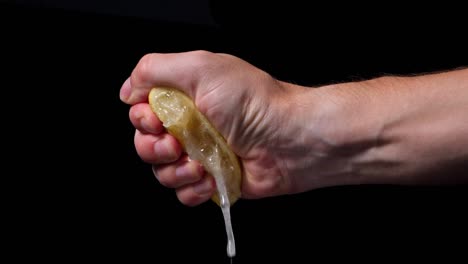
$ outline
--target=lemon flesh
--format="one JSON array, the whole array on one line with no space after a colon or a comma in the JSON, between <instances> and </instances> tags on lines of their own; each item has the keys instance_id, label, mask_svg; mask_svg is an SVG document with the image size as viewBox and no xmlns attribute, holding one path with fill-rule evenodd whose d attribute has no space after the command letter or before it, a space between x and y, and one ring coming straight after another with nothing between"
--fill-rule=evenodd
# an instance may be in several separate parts
<instances>
[{"instance_id":1,"label":"lemon flesh","mask_svg":"<svg viewBox=\"0 0 468 264\"><path fill-rule=\"evenodd\" d=\"M240 197L241 179L241 170L239 162L236 155L231 150L222 136L196 107L191 98L179 90L173 88L161 87L151 89L148 100L152 110L162 122L168 133L174 136L180 143L191 159L199 161L204 166L205 170L215 178L217 191L212 198L222 209L226 225L226 229L228 237L228 255L231 257L235 255L235 251L234 240L232 232L229 207L233 205Z\"/></svg>"}]
</instances>

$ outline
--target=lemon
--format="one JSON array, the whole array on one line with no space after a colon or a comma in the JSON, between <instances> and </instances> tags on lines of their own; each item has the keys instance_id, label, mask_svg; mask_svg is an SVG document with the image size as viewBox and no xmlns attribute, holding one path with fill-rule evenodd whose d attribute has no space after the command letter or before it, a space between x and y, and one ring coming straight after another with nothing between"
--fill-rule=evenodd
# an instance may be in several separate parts
<instances>
[{"instance_id":1,"label":"lemon","mask_svg":"<svg viewBox=\"0 0 468 264\"><path fill-rule=\"evenodd\" d=\"M218 204L222 209L228 241L227 246L227 253L230 258L236 255L235 242L231 222L230 207L240 198L241 178L241 170L239 162L236 155L231 150L222 136L201 112L197 108L191 99L181 91L173 88L161 87L156 87L151 90L149 94L148 100L152 110L162 122L167 131L179 141L184 149L191 158L198 161L204 166L205 170L213 176L216 182L217 192L212 196L212 200Z\"/></svg>"},{"instance_id":2,"label":"lemon","mask_svg":"<svg viewBox=\"0 0 468 264\"><path fill-rule=\"evenodd\" d=\"M148 100L152 110L162 122L167 131L178 140L191 159L199 161L204 167L206 171L212 175L215 179L217 187L217 191L212 198L219 206L228 202L227 206L231 206L239 199L241 192L241 168L237 157L230 148L223 137L197 108L190 97L181 91L177 89L165 87L156 87L150 91Z\"/></svg>"}]
</instances>

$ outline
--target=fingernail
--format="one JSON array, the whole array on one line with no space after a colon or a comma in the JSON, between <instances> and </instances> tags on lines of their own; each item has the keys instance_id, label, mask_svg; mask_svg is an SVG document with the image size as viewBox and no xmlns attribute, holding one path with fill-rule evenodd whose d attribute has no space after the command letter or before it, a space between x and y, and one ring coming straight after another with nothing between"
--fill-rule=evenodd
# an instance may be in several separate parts
<instances>
[{"instance_id":1,"label":"fingernail","mask_svg":"<svg viewBox=\"0 0 468 264\"><path fill-rule=\"evenodd\" d=\"M191 172L190 170L190 166L189 166L186 164L183 165L176 168L175 173L176 177L181 178L187 177Z\"/></svg>"},{"instance_id":2,"label":"fingernail","mask_svg":"<svg viewBox=\"0 0 468 264\"><path fill-rule=\"evenodd\" d=\"M197 178L201 178L202 175L203 177L204 172L203 167L197 163L188 161L189 162L187 162L181 166L177 167L175 171L176 176L182 178L192 178L196 177Z\"/></svg>"},{"instance_id":3,"label":"fingernail","mask_svg":"<svg viewBox=\"0 0 468 264\"><path fill-rule=\"evenodd\" d=\"M200 195L203 195L211 192L213 187L212 184L213 183L209 180L205 179L201 182L193 186L193 188L194 192Z\"/></svg>"},{"instance_id":4,"label":"fingernail","mask_svg":"<svg viewBox=\"0 0 468 264\"><path fill-rule=\"evenodd\" d=\"M140 124L143 129L147 132L154 134L156 134L157 131L156 130L150 123L150 122L147 117L144 117L140 118Z\"/></svg>"},{"instance_id":5,"label":"fingernail","mask_svg":"<svg viewBox=\"0 0 468 264\"><path fill-rule=\"evenodd\" d=\"M155 142L154 146L154 150L155 154L159 156L158 158L161 163L171 162L177 160L178 157L176 152L174 148L172 146L171 147L169 142L163 139L156 142Z\"/></svg>"},{"instance_id":6,"label":"fingernail","mask_svg":"<svg viewBox=\"0 0 468 264\"><path fill-rule=\"evenodd\" d=\"M131 89L130 78L128 78L124 83L121 88L120 93L120 99L125 102L127 101L131 94Z\"/></svg>"},{"instance_id":7,"label":"fingernail","mask_svg":"<svg viewBox=\"0 0 468 264\"><path fill-rule=\"evenodd\" d=\"M155 166L151 166L151 170L153 171L154 177L156 177L156 178L159 182L159 176Z\"/></svg>"}]
</instances>

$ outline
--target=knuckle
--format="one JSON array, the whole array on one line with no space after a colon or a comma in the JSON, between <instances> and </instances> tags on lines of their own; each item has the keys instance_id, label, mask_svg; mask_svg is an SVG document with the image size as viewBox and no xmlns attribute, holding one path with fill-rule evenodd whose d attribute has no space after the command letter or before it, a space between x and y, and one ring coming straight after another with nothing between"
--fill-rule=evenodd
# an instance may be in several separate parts
<instances>
[{"instance_id":1,"label":"knuckle","mask_svg":"<svg viewBox=\"0 0 468 264\"><path fill-rule=\"evenodd\" d=\"M154 57L155 55L150 53L143 56L139 61L137 65L133 71L131 75L131 80L132 84L146 83L148 81L148 77L151 76L151 73L153 65Z\"/></svg>"},{"instance_id":2,"label":"knuckle","mask_svg":"<svg viewBox=\"0 0 468 264\"><path fill-rule=\"evenodd\" d=\"M196 66L199 67L205 67L209 65L213 62L216 55L213 53L208 51L202 50L198 50L190 53L191 59Z\"/></svg>"}]
</instances>

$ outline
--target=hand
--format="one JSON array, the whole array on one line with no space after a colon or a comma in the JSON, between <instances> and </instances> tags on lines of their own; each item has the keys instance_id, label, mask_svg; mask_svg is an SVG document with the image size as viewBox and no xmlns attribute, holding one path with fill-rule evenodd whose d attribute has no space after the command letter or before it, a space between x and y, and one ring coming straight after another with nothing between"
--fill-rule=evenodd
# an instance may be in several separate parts
<instances>
[{"instance_id":1,"label":"hand","mask_svg":"<svg viewBox=\"0 0 468 264\"><path fill-rule=\"evenodd\" d=\"M178 142L164 130L160 121L151 111L146 101L150 89L155 86L168 86L180 89L192 97L199 110L209 119L225 138L232 149L240 158L243 168L242 198L256 198L295 192L298 188L291 174L304 158L300 149L295 149L292 139L300 135L299 131L293 131L296 126L288 126L296 117L290 110L291 103L304 89L293 89L291 85L274 79L266 73L238 58L224 54L217 54L201 51L174 54L150 54L143 57L121 89L121 100L132 105L130 112L130 120L136 129L135 138L135 146L138 154L146 162L152 164L154 173L162 185L175 189L179 200L186 205L196 205L209 199L215 190L214 180L210 175L206 175L198 162L191 160L184 154Z\"/></svg>"}]
</instances>

